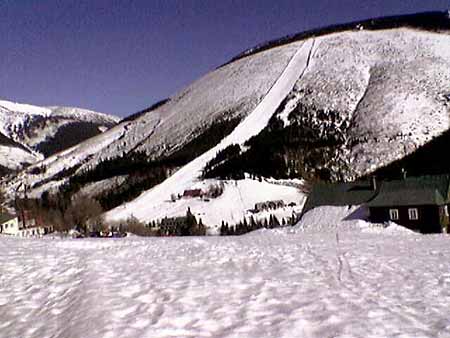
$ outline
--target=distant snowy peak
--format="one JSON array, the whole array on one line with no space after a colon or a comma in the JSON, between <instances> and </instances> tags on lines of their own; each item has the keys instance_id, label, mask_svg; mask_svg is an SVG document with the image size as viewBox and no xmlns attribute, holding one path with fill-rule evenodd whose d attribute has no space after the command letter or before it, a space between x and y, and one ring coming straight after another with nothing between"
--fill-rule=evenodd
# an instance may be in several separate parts
<instances>
[{"instance_id":1,"label":"distant snowy peak","mask_svg":"<svg viewBox=\"0 0 450 338\"><path fill-rule=\"evenodd\" d=\"M94 122L105 123L116 123L120 122L121 118L115 116L97 112L85 109L73 107L65 107L54 106L45 108L51 110L51 116L69 117L78 119L79 120Z\"/></svg>"},{"instance_id":2,"label":"distant snowy peak","mask_svg":"<svg viewBox=\"0 0 450 338\"><path fill-rule=\"evenodd\" d=\"M44 107L7 101L5 100L0 100L0 111L1 115L0 120L10 122L8 123L20 122L20 119L16 119L18 115L28 118L37 117L43 117L48 118L52 117L69 118L76 119L80 121L88 121L93 122L115 124L119 122L121 118L114 116L96 112L90 110L73 107L62 107L58 106Z\"/></svg>"},{"instance_id":3,"label":"distant snowy peak","mask_svg":"<svg viewBox=\"0 0 450 338\"><path fill-rule=\"evenodd\" d=\"M25 113L31 115L43 115L50 114L51 110L47 108L25 104L24 104L13 102L2 100L0 100L0 109L3 113L8 111L13 112L18 112Z\"/></svg>"},{"instance_id":4,"label":"distant snowy peak","mask_svg":"<svg viewBox=\"0 0 450 338\"><path fill-rule=\"evenodd\" d=\"M0 166L16 170L42 159L58 151L63 150L116 125L121 120L117 117L78 108L66 107L43 107L0 100L0 133L4 136L1 143L4 148L0 155ZM22 154L15 160L11 160L15 157L10 154ZM12 152L11 147L16 149ZM9 139L8 143L5 138Z\"/></svg>"}]
</instances>

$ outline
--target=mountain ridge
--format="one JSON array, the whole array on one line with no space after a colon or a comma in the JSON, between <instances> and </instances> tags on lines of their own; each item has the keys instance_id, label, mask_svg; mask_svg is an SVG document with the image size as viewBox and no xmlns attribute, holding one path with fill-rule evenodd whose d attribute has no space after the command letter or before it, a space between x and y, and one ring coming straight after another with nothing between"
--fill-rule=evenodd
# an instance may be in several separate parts
<instances>
[{"instance_id":1,"label":"mountain ridge","mask_svg":"<svg viewBox=\"0 0 450 338\"><path fill-rule=\"evenodd\" d=\"M376 30L389 29L401 27L407 27L433 31L440 29L450 30L450 9L446 11L433 11L399 15L388 16L358 20L347 23L334 24L313 29L271 40L261 43L240 53L229 61L219 67L223 66L247 56L272 48L293 42L310 38L321 37L319 36L351 30L360 30L364 29L371 30Z\"/></svg>"},{"instance_id":2,"label":"mountain ridge","mask_svg":"<svg viewBox=\"0 0 450 338\"><path fill-rule=\"evenodd\" d=\"M5 138L9 138L10 142L2 142L3 146L9 145L12 149L3 149L3 152L15 153L18 157L14 162L12 158L7 159L9 163L0 163L6 167L16 170L40 160L50 155L80 142L118 123L119 118L105 114L79 108L54 106L50 107L43 107L13 102L0 99L0 131Z\"/></svg>"},{"instance_id":3,"label":"mountain ridge","mask_svg":"<svg viewBox=\"0 0 450 338\"><path fill-rule=\"evenodd\" d=\"M226 222L238 222L245 216L250 203L257 197L250 190L242 191L247 185L269 190L265 185L247 181L249 177L274 177L279 180L290 178L336 180L351 180L363 176L404 157L450 129L449 93L447 85L450 81L450 33L400 27L381 30L355 29L312 37L263 50L231 62L207 74L168 99L136 114L107 131L50 157L20 173L10 184L11 190L24 180L29 181L29 195L38 196L44 192L63 190L72 194L88 190L95 198L112 200L127 206L108 212L108 218L116 220L134 215L145 221L155 218L184 214L187 208L203 210L203 219L217 222L211 215L214 211L194 200L171 200L171 195L182 195L183 191L199 187L206 189L223 181L226 187L223 200L214 201L215 209L224 207L225 197L238 202L237 211L227 216ZM294 68L292 74L297 74L290 89L277 94L276 104L265 112L265 118L249 126L246 121L270 93L295 56L305 46L310 46L302 52L302 60ZM229 166L223 177L202 177L207 160L198 161L203 155L209 161L226 146L233 146L233 142L221 143L247 123L247 135L239 140L232 159L225 158L220 164ZM303 194L293 191L273 191L273 198L290 196L290 200L303 201ZM237 190L227 178L237 166L237 177L246 178ZM259 152L258 163L264 169L260 173L248 165ZM218 125L225 130L220 139L212 137ZM209 146L198 152L200 141L204 141ZM189 176L186 181L176 179L182 172ZM111 166L120 166L116 177ZM136 165L142 165L145 170L136 170ZM113 195L120 190L122 198ZM191 172L192 163L197 163Z\"/></svg>"}]
</instances>

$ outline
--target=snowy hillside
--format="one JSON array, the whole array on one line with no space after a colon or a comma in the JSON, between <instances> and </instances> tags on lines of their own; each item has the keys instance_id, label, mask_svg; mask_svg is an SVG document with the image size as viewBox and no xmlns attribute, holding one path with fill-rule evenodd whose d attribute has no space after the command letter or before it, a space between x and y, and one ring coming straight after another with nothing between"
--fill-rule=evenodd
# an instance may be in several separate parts
<instances>
[{"instance_id":1,"label":"snowy hillside","mask_svg":"<svg viewBox=\"0 0 450 338\"><path fill-rule=\"evenodd\" d=\"M155 158L166 156L187 144L191 140L201 136L213 123L235 119L241 120L251 112L265 96L294 54L303 43L293 43L293 44L267 51L254 56L250 59L244 59L209 73L173 97L165 104L140 116L133 120L124 122L94 139L81 143L72 149L50 157L34 167L45 167L45 171L35 175L32 167L13 183L26 179L32 188L38 186L39 190L29 192L37 194L45 190L49 190L62 183L70 177L63 174L73 167L79 172L93 169L102 161L123 156L135 152L143 151ZM94 143L95 149L91 148Z\"/></svg>"},{"instance_id":2,"label":"snowy hillside","mask_svg":"<svg viewBox=\"0 0 450 338\"><path fill-rule=\"evenodd\" d=\"M255 50L207 74L177 94L148 110L136 115L104 133L53 156L31 167L9 183L10 190L26 180L31 196L38 196L45 191L57 192L58 186L70 191L88 191L105 202L105 196L95 195L95 186L109 197L108 209L116 207L105 215L111 221L135 216L144 221L184 213L187 207L198 208L203 217L216 223L213 210L206 212L194 199L171 202L171 195L183 194L184 190L206 185L201 177L207 164L231 145L239 145L240 152L232 159L235 170L253 175L278 178L319 178L327 180L350 180L370 173L413 152L450 129L450 100L450 35L445 12L441 29L432 25L426 29L419 25L390 22L389 29L354 25L341 30L322 30L321 34L306 34L297 41ZM214 200L214 207L226 209L228 199ZM127 171L126 162L145 166L140 170ZM290 198L300 205L305 197L296 191ZM238 215L244 216L250 202L244 201ZM226 170L233 167L226 158L221 164ZM227 220L236 219L236 214L228 214ZM224 193L232 189L230 183Z\"/></svg>"},{"instance_id":3,"label":"snowy hillside","mask_svg":"<svg viewBox=\"0 0 450 338\"><path fill-rule=\"evenodd\" d=\"M0 165L13 169L18 169L24 164L30 164L38 161L51 154L69 147L97 134L114 125L120 120L116 117L77 108L61 107L41 107L0 100L0 132L14 144L13 148L8 142L1 142L1 151L4 156L0 156ZM10 157L6 154L15 154Z\"/></svg>"},{"instance_id":4,"label":"snowy hillside","mask_svg":"<svg viewBox=\"0 0 450 338\"><path fill-rule=\"evenodd\" d=\"M302 74L308 65L309 58L313 47L313 41L308 41L302 44L285 69L264 98L236 129L216 146L191 162L161 184L141 196L132 202L116 209L106 215L106 219L117 220L128 218L132 215L144 221L150 221L161 214L161 210L173 210L168 199L170 194L181 194L184 190L192 187L196 182L207 162L211 160L221 150L232 144L242 144L251 137L258 134L267 124L269 120L283 99L292 88L295 82ZM217 209L209 207L204 218L211 219L211 214L215 213ZM223 220L234 223L239 221L227 215ZM224 209L229 203L222 201L218 209ZM294 201L298 202L303 198L299 195ZM208 225L220 225L220 219L216 222ZM272 199L277 199L278 195L272 194ZM245 216L241 212L240 219ZM193 204L191 209L195 212Z\"/></svg>"},{"instance_id":5,"label":"snowy hillside","mask_svg":"<svg viewBox=\"0 0 450 338\"><path fill-rule=\"evenodd\" d=\"M327 166L331 173L337 175L342 174L348 178L353 178L369 172L382 165L389 163L410 153L427 142L449 129L450 98L448 84L450 80L450 35L415 31L408 29L373 32L369 31L347 32L321 37L316 40L316 49L310 64L303 77L298 80L293 91L288 96L279 114L288 124L293 122L310 131L308 142L313 142L314 138L334 140L336 144L329 159L320 164Z\"/></svg>"},{"instance_id":6,"label":"snowy hillside","mask_svg":"<svg viewBox=\"0 0 450 338\"><path fill-rule=\"evenodd\" d=\"M308 141L327 138L328 134L343 140L342 144L337 141L331 149L333 155L325 163L318 160L312 170L320 169L323 164L330 171L350 179L366 173L409 153L449 129L449 107L442 99L450 79L450 35L419 32L404 29L376 32L347 32L309 40L301 45L285 70L265 98L235 130L217 146L190 163L160 185L145 193L135 200L108 213L107 219L123 219L133 215L147 222L164 210L173 210L167 202L170 193L178 193L193 186L207 163L222 149L231 144L244 145L245 141L262 131L275 113L288 124L300 121L298 127L310 130ZM433 62L424 62L430 58L429 54L433 54ZM415 71L420 64L421 72ZM418 80L420 87L414 85Z\"/></svg>"},{"instance_id":7,"label":"snowy hillside","mask_svg":"<svg viewBox=\"0 0 450 338\"><path fill-rule=\"evenodd\" d=\"M342 216L327 227L312 226L320 223L315 215L309 217L311 222L300 227L260 231L237 237L143 238L72 240L50 239L22 239L0 236L3 262L0 266L0 335L6 337L40 338L87 337L278 337L282 338L365 337L450 337L450 323L448 319L450 276L450 237L446 235L423 236L399 230L394 224L386 229L360 221L341 221L347 214L342 210L321 210L327 223L334 214Z\"/></svg>"}]
</instances>

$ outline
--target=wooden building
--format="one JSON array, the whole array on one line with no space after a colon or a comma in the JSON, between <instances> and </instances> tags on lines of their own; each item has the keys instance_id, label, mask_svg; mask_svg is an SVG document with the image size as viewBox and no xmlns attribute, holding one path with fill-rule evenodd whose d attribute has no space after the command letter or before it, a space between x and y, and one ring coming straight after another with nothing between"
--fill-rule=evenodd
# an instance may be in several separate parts
<instances>
[{"instance_id":1,"label":"wooden building","mask_svg":"<svg viewBox=\"0 0 450 338\"><path fill-rule=\"evenodd\" d=\"M375 197L377 193L377 186L376 181L373 180L369 181L365 181L349 183L318 183L314 185L305 203L302 213L303 214L316 207L323 206L348 206L363 205Z\"/></svg>"},{"instance_id":2,"label":"wooden building","mask_svg":"<svg viewBox=\"0 0 450 338\"><path fill-rule=\"evenodd\" d=\"M187 189L189 190L185 190L183 194L183 197L188 198L202 197L203 193L201 189Z\"/></svg>"},{"instance_id":3,"label":"wooden building","mask_svg":"<svg viewBox=\"0 0 450 338\"><path fill-rule=\"evenodd\" d=\"M302 214L318 206L347 206L362 205L365 213L364 218L368 218L373 223L383 223L391 221L415 231L423 233L431 233L450 232L450 220L449 216L450 200L450 175L435 175L431 176L405 177L401 179L365 182L343 183L319 183L314 186L303 208Z\"/></svg>"},{"instance_id":4,"label":"wooden building","mask_svg":"<svg viewBox=\"0 0 450 338\"><path fill-rule=\"evenodd\" d=\"M202 223L201 218L197 223L197 220L188 207L188 209L185 216L171 217L166 217L161 220L158 226L161 235L168 236L180 236L201 235L205 235L206 229Z\"/></svg>"},{"instance_id":5,"label":"wooden building","mask_svg":"<svg viewBox=\"0 0 450 338\"><path fill-rule=\"evenodd\" d=\"M391 221L404 226L410 229L424 233L432 233L447 232L449 224L449 215L450 193L449 189L450 175L436 175L434 176L408 177L400 180L385 181L381 182L377 194L372 200L367 203L369 210L369 220L375 223L379 223Z\"/></svg>"}]
</instances>

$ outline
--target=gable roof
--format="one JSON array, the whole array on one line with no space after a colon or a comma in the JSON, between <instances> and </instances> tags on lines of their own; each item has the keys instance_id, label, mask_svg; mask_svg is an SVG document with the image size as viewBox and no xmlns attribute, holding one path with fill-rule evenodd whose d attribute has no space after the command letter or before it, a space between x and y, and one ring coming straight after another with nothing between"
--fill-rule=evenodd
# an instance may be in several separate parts
<instances>
[{"instance_id":1,"label":"gable roof","mask_svg":"<svg viewBox=\"0 0 450 338\"><path fill-rule=\"evenodd\" d=\"M2 214L0 214L0 224L2 224L11 220L17 217L17 216L6 213Z\"/></svg>"},{"instance_id":2,"label":"gable roof","mask_svg":"<svg viewBox=\"0 0 450 338\"><path fill-rule=\"evenodd\" d=\"M402 180L382 181L379 192L375 198L366 204L370 207L399 206L426 205L442 205L449 202L449 193L450 175L435 175L431 176L409 177Z\"/></svg>"},{"instance_id":3,"label":"gable roof","mask_svg":"<svg viewBox=\"0 0 450 338\"><path fill-rule=\"evenodd\" d=\"M356 182L352 183L321 183L315 184L304 206L303 213L315 207L328 205L329 206L339 206L358 205L363 204L371 200L377 193L373 188L372 184L368 182Z\"/></svg>"}]
</instances>

